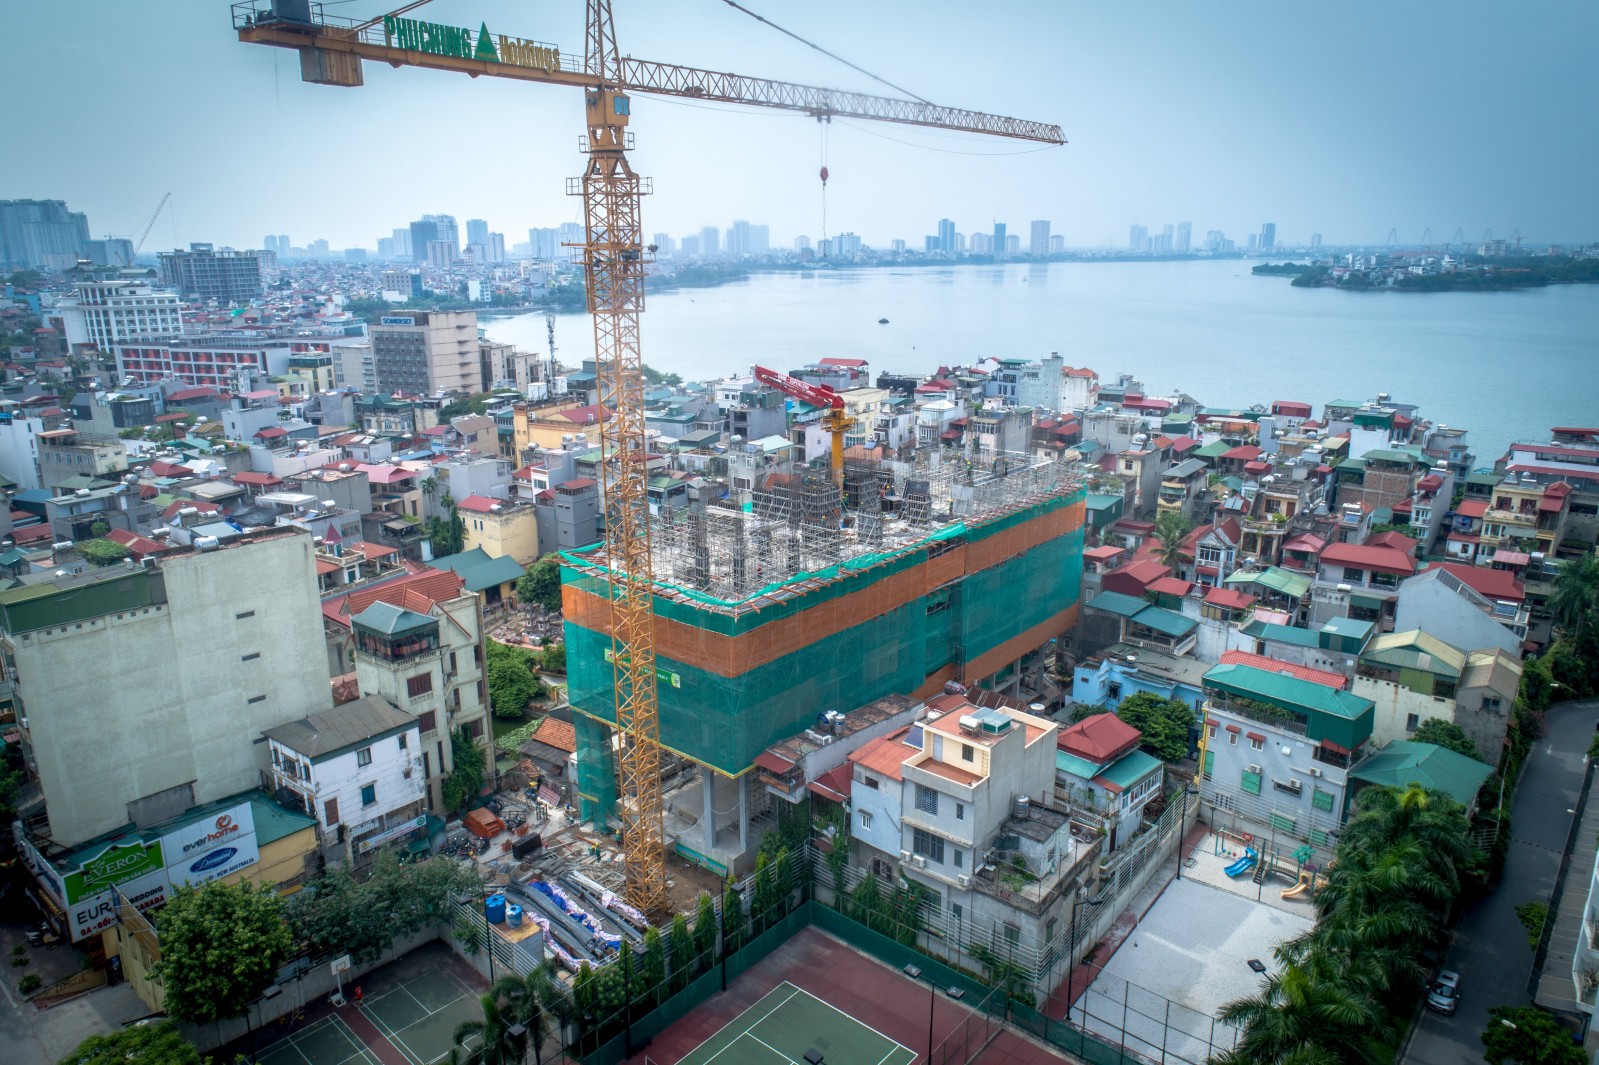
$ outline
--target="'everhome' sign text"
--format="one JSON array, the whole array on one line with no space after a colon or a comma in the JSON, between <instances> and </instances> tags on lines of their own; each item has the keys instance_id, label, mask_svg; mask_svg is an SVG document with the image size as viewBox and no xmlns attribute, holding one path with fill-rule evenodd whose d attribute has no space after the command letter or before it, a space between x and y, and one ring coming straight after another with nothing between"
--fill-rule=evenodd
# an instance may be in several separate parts
<instances>
[{"instance_id":1,"label":"'everhome' sign text","mask_svg":"<svg viewBox=\"0 0 1599 1065\"><path fill-rule=\"evenodd\" d=\"M560 68L559 50L553 46L502 35L495 38L482 23L476 35L469 29L385 15L383 22L386 44L408 50L457 58L499 63L544 70L556 70Z\"/></svg>"}]
</instances>

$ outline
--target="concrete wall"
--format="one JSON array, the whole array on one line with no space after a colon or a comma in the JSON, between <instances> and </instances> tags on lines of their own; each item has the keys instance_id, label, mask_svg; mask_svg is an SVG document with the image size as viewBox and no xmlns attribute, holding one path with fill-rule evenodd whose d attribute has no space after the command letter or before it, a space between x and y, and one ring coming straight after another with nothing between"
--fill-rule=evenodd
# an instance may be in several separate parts
<instances>
[{"instance_id":1,"label":"concrete wall","mask_svg":"<svg viewBox=\"0 0 1599 1065\"><path fill-rule=\"evenodd\" d=\"M1413 714L1416 719L1416 726L1429 719L1455 720L1456 705L1454 700L1419 693L1394 682L1356 675L1351 688L1353 693L1373 701L1375 705L1372 739L1375 744L1385 746L1391 742L1411 739L1415 726L1409 726L1408 719Z\"/></svg>"},{"instance_id":2,"label":"concrete wall","mask_svg":"<svg viewBox=\"0 0 1599 1065\"><path fill-rule=\"evenodd\" d=\"M263 730L330 707L311 542L308 535L280 535L215 551L180 555L160 562L168 603L42 630L14 639L19 683L55 841L68 846L127 824L129 801L193 782L193 803L204 803L256 787L265 755L252 741Z\"/></svg>"}]
</instances>

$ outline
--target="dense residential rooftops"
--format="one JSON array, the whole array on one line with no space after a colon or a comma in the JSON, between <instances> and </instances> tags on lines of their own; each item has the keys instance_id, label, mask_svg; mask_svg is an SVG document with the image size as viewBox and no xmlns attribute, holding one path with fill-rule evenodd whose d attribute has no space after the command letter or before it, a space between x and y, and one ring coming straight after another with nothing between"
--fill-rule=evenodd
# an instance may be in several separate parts
<instances>
[{"instance_id":1,"label":"dense residential rooftops","mask_svg":"<svg viewBox=\"0 0 1599 1065\"><path fill-rule=\"evenodd\" d=\"M1405 551L1395 547L1379 545L1374 546L1336 543L1325 548L1319 557L1322 562L1398 575L1408 575L1414 572L1416 567L1414 559Z\"/></svg>"},{"instance_id":2,"label":"dense residential rooftops","mask_svg":"<svg viewBox=\"0 0 1599 1065\"><path fill-rule=\"evenodd\" d=\"M1219 665L1247 665L1271 672L1284 674L1335 689L1344 689L1347 680L1342 674L1288 662L1240 650L1230 650L1222 654Z\"/></svg>"},{"instance_id":3,"label":"dense residential rooftops","mask_svg":"<svg viewBox=\"0 0 1599 1065\"><path fill-rule=\"evenodd\" d=\"M1313 712L1351 721L1370 717L1374 705L1371 700L1291 675L1269 671L1247 664L1225 664L1214 667L1205 674L1205 687L1264 702L1302 714Z\"/></svg>"}]
</instances>

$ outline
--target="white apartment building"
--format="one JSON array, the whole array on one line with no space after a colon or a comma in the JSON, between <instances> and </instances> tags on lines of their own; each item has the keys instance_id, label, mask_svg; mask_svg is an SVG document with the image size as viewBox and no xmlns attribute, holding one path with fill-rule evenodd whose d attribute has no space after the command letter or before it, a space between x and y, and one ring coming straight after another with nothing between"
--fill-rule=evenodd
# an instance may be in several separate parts
<instances>
[{"instance_id":1,"label":"white apartment building","mask_svg":"<svg viewBox=\"0 0 1599 1065\"><path fill-rule=\"evenodd\" d=\"M56 305L56 312L61 317L67 345L91 344L103 352L111 352L117 344L183 334L180 297L172 292L154 288L146 282L135 280L85 280L76 282L74 294L64 298Z\"/></svg>"},{"instance_id":2,"label":"white apartment building","mask_svg":"<svg viewBox=\"0 0 1599 1065\"><path fill-rule=\"evenodd\" d=\"M260 755L250 738L274 726L330 707L331 695L319 640L320 614L311 535L279 527L146 560L141 565L100 568L0 592L0 644L30 776L42 787L52 841L67 848L128 824L151 825L192 808L260 785Z\"/></svg>"},{"instance_id":3,"label":"white apartment building","mask_svg":"<svg viewBox=\"0 0 1599 1065\"><path fill-rule=\"evenodd\" d=\"M857 859L878 877L902 876L924 887L936 900L943 924L1041 962L1058 946L1066 930L1069 885L1083 877L1088 860L1099 853L1099 843L1083 844L1072 837L1067 814L1046 804L1054 796L1058 724L1022 711L974 706L959 695L942 694L927 701L928 714L910 729L877 739L851 755L852 838L864 846Z\"/></svg>"},{"instance_id":4,"label":"white apartment building","mask_svg":"<svg viewBox=\"0 0 1599 1065\"><path fill-rule=\"evenodd\" d=\"M426 823L427 787L421 764L421 739L417 718L378 696L370 695L267 730L272 788L282 800L290 792L309 815L316 817L324 848L341 850L347 862L356 863L373 856L381 845L421 837Z\"/></svg>"},{"instance_id":5,"label":"white apartment building","mask_svg":"<svg viewBox=\"0 0 1599 1065\"><path fill-rule=\"evenodd\" d=\"M45 431L45 424L40 418L29 416L17 404L11 404L0 410L0 474L14 482L19 490L37 489L43 487L39 459L39 434Z\"/></svg>"},{"instance_id":6,"label":"white apartment building","mask_svg":"<svg viewBox=\"0 0 1599 1065\"><path fill-rule=\"evenodd\" d=\"M344 598L327 625L335 656L345 669L354 668L362 693L381 697L418 720L420 772L428 784L428 808L443 811L442 785L455 766L450 742L452 730L464 727L488 758L488 705L482 645L483 633L478 595L466 591L459 576L445 571L429 570L362 589Z\"/></svg>"}]
</instances>

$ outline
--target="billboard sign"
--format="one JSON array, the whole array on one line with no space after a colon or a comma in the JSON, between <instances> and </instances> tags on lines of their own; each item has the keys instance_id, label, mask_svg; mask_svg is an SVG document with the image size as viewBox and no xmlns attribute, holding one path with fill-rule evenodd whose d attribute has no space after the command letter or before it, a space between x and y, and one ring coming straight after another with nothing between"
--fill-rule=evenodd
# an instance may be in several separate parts
<instances>
[{"instance_id":1,"label":"billboard sign","mask_svg":"<svg viewBox=\"0 0 1599 1065\"><path fill-rule=\"evenodd\" d=\"M71 906L106 891L114 885L120 885L165 868L164 855L161 843L133 839L128 841L115 843L93 858L81 863L78 870L67 874L64 881L66 903Z\"/></svg>"},{"instance_id":2,"label":"billboard sign","mask_svg":"<svg viewBox=\"0 0 1599 1065\"><path fill-rule=\"evenodd\" d=\"M142 913L166 902L171 892L165 869L159 868L141 876L117 884L114 890L109 888L76 902L67 908L68 932L73 942L78 942L95 935L116 924L118 920L116 897L119 894Z\"/></svg>"},{"instance_id":3,"label":"billboard sign","mask_svg":"<svg viewBox=\"0 0 1599 1065\"><path fill-rule=\"evenodd\" d=\"M215 846L196 856L190 856L170 866L166 871L173 887L195 886L231 875L257 863L260 855L254 833L240 838L236 838L222 846Z\"/></svg>"},{"instance_id":4,"label":"billboard sign","mask_svg":"<svg viewBox=\"0 0 1599 1065\"><path fill-rule=\"evenodd\" d=\"M253 806L248 800L219 813L183 826L164 835L161 840L169 869L185 865L194 859L215 848L225 845L235 845L240 838L254 835Z\"/></svg>"}]
</instances>

